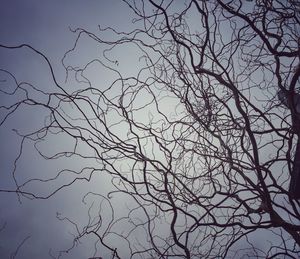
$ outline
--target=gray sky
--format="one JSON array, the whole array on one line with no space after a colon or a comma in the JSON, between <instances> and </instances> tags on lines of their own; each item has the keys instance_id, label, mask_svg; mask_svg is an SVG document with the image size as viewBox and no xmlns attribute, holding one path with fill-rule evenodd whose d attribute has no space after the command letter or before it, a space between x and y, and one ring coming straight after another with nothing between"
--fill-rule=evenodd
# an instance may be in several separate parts
<instances>
[{"instance_id":1,"label":"gray sky","mask_svg":"<svg viewBox=\"0 0 300 259\"><path fill-rule=\"evenodd\" d=\"M65 76L61 60L64 53L73 46L75 35L68 30L79 27L96 32L99 24L104 27L109 26L121 29L129 28L130 14L121 1L101 0L77 1L73 0L59 1L17 0L15 1L5 0L1 2L0 15L0 44L15 45L26 43L41 51L50 59L59 82L63 84ZM6 226L0 233L0 258L10 258L25 238L27 240L20 248L15 258L51 258L48 253L51 249L53 255L58 256L58 251L67 248L71 245L73 228L64 222L59 221L56 217L57 211L64 216L68 216L78 222L87 220L87 205L83 205L81 200L86 191L103 191L110 188L108 184L100 184L106 181L104 177L94 179L94 185L83 182L79 183L48 200L30 200L22 199L20 204L15 194L0 194L0 226ZM42 113L39 111L27 110L12 117L0 130L0 161L1 188L8 189L14 185L12 178L13 162L21 139L11 130L16 127L23 132L35 125L40 125ZM51 89L52 85L46 66L41 65L41 60L30 52L23 49L15 52L0 49L0 68L13 72L19 82L23 81L29 82L42 89ZM17 177L20 182L31 177L50 174L57 171L62 162L52 163L42 162L34 150L28 145L23 159L18 162ZM93 256L93 243L82 245L62 258L87 258ZM8 98L0 97L1 104L13 102ZM94 50L90 49L85 51L88 57L95 55ZM37 190L42 193L44 188L38 185ZM109 259L110 253L101 255ZM64 167L71 167L70 163Z\"/></svg>"},{"instance_id":2,"label":"gray sky","mask_svg":"<svg viewBox=\"0 0 300 259\"><path fill-rule=\"evenodd\" d=\"M93 203L92 214L97 214L97 208L103 212L103 225L101 230L108 226L112 211L106 200L96 195L88 195L83 203L82 197L88 192L105 194L111 190L110 178L101 171L101 163L91 182L79 181L46 200L32 200L21 198L21 200L14 194L0 193L0 258L13 258L17 248L24 241L15 258L51 258L50 253L57 258L60 250L71 248L75 229L71 222L57 219L69 218L81 228L88 224L88 209ZM70 29L82 28L95 33L98 33L98 24L102 27L112 27L121 31L130 31L133 26L131 22L133 14L120 0L54 0L43 1L35 0L1 1L0 18L0 44L9 45L29 44L46 55L52 64L58 82L68 91L73 92L79 87L72 76L67 78L61 61L65 52L73 47L76 36ZM17 168L14 172L14 161L22 140L13 129L18 129L19 134L24 134L33 129L38 129L44 122L44 112L41 108L27 107L18 111L0 127L0 189L14 189L14 175L19 184L33 178L47 179L54 176L63 168L79 170L85 166L93 166L96 161L75 157L52 160L52 161L43 160L29 142L24 142L24 152L17 162ZM57 90L49 74L49 69L44 61L30 50L24 48L12 51L0 48L0 69L10 70L19 82L28 82L38 89L48 92ZM81 66L94 58L104 60L102 55L103 47L97 42L83 37L79 42L75 52L63 59L65 65ZM116 48L107 55L109 59L118 61L115 65L125 75L135 75L142 64L139 58L141 54L129 44L122 48ZM63 254L61 258L70 258L74 259L87 258L97 255L106 259L111 258L111 253L105 249L94 254L94 240L83 237L68 254ZM117 75L95 62L85 72L94 87L102 90L108 87L110 83ZM61 150L68 150L73 142L64 136L57 135L48 137L37 146L49 155ZM68 172L64 172L58 181L43 184L33 181L24 189L46 196L62 183L68 183L73 176ZM176 117L184 116L177 101L160 94L160 108L165 114L177 112ZM115 195L111 201L114 206L116 217L126 210L126 206L132 206L125 195ZM0 72L0 86L3 91L11 92L15 85L11 77L6 72ZM254 235L250 237L258 247L263 249L268 240L266 232L260 231L259 235ZM137 108L135 121L150 120L145 114L155 113L149 105L141 111ZM152 146L145 142L145 153L150 156L151 152L162 161L166 160L155 145ZM18 98L22 98L21 93L11 97L0 95L0 104L7 105L15 102ZM111 131L116 131L121 138L126 136L126 125L119 123ZM135 101L135 105L143 105L147 102L146 93L141 90ZM129 256L128 245L115 236L109 241L121 244L126 259L126 252ZM43 98L43 94L39 94L29 85L24 84L29 93L34 95L35 99ZM108 94L117 95L122 90L116 83ZM112 124L120 118L116 115L108 117L108 124ZM134 235L137 240L143 242L138 236L144 233L137 231ZM90 151L85 145L80 149L88 155ZM132 218L139 218L139 211L135 211ZM115 225L126 230L127 225ZM122 165L130 169L131 163ZM89 175L89 169L81 175ZM250 6L254 3L247 2L245 6ZM106 34L107 39L113 36ZM275 96L275 92L268 95ZM148 78L147 74L141 76Z\"/></svg>"}]
</instances>

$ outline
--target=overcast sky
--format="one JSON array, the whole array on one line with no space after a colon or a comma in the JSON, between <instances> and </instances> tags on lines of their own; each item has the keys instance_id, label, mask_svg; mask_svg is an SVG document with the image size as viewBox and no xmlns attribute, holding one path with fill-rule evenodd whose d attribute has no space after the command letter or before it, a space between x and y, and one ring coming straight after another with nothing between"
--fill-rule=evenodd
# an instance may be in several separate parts
<instances>
[{"instance_id":1,"label":"overcast sky","mask_svg":"<svg viewBox=\"0 0 300 259\"><path fill-rule=\"evenodd\" d=\"M59 83L64 84L65 75L61 61L64 53L74 45L75 34L71 33L70 29L82 28L97 32L99 24L103 27L111 26L118 29L126 29L130 28L131 14L121 1L115 0L89 0L85 1L71 0L51 0L47 1L31 0L2 0L0 11L0 44L13 46L26 43L43 52L50 60L54 68ZM56 218L57 212L64 216L68 216L76 221L87 220L87 206L82 204L81 199L86 190L93 191L108 188L107 184L101 185L104 179L95 179L93 186L82 182L48 200L32 200L21 199L21 204L15 194L0 194L0 228L4 227L0 234L0 258L14 258L16 249L24 241L15 258L31 259L36 258L50 258L49 250L54 256L58 256L58 251L68 248L72 243L72 235L73 227L65 222L61 222ZM17 128L24 132L29 128L40 123L39 112L28 111L21 114L15 114L0 130L0 184L2 189L13 188L14 184L12 179L13 163L21 140L12 129ZM47 68L37 56L26 50L11 51L0 49L0 68L11 71L19 82L24 81L29 82L43 89L52 87ZM58 165L54 163L41 162L35 151L28 146L25 156L18 163L17 177L20 182L36 175L41 175L57 171ZM93 243L83 245L62 258L87 258L94 255ZM87 45L84 56L78 57L84 59L94 55L94 51ZM7 97L0 96L1 104L8 104L11 100ZM110 253L100 254L105 258L110 258ZM8 78L1 72L1 80ZM6 87L2 83L0 87ZM42 192L41 187L37 188Z\"/></svg>"},{"instance_id":2,"label":"overcast sky","mask_svg":"<svg viewBox=\"0 0 300 259\"><path fill-rule=\"evenodd\" d=\"M133 15L132 11L120 0L2 0L0 11L0 44L11 46L16 46L20 44L28 44L45 54L49 59L53 67L55 75L59 83L67 91L74 92L78 86L71 76L67 78L62 62L62 58L67 51L72 48L76 39L76 34L70 31L79 27L95 33L99 32L99 27L111 27L121 31L130 31L133 27L132 21ZM71 187L67 188L48 199L32 200L23 198L19 199L15 193L0 193L0 258L18 258L27 259L56 258L60 255L60 251L71 247L75 231L74 225L66 220L58 220L65 218L70 219L80 227L88 224L88 208L94 203L92 212L97 214L97 207L101 207L107 214L103 216L103 226L106 226L111 215L110 207L105 199L102 204L97 204L101 199L94 195L89 195L82 203L82 199L88 191L105 194L111 190L110 179L107 175L97 174L90 183L85 181L75 182ZM90 160L77 158L48 161L41 158L31 144L25 141L22 157L17 160L17 167L15 171L14 162L18 154L22 138L15 133L17 128L19 134L24 134L33 129L37 129L44 124L44 114L42 109L31 108L27 107L16 112L0 128L0 190L10 190L15 188L14 177L19 184L33 178L40 178L45 179L55 176L61 168L65 168L77 170L85 166L90 166ZM2 91L11 92L15 85L13 78L6 71L12 72L18 82L27 82L38 89L48 92L57 91L44 60L27 48L12 50L0 48L0 86ZM70 64L81 66L94 58L102 55L103 50L100 43L83 37L80 41L75 52L65 58L63 62L66 66ZM108 56L112 61L116 58L118 68L124 75L135 74L139 69L139 64L141 54L126 44L126 49L115 49ZM111 252L107 250L95 252L93 239L82 238L81 243L75 243L76 247L67 254L62 254L62 258L82 259L94 256L101 256L106 259L111 258ZM101 89L107 88L116 75L96 64L85 71L94 87ZM54 139L49 138L39 144L43 151L49 154L66 149L71 142L57 134ZM27 190L46 196L64 181L68 182L72 177L67 173L58 181L44 184L33 182L28 185ZM116 214L124 210L126 206L131 206L126 197L118 195L113 201ZM253 239L255 245L259 248L264 248L264 242L268 242L265 231L259 231ZM12 96L0 94L0 105L10 105L21 97L19 93ZM162 101L160 109L166 114L174 111L173 107L177 107L180 114L180 106L167 99L165 106ZM116 127L120 136L127 133L118 123ZM145 100L142 95L135 103L144 104ZM33 87L26 85L29 94L34 93ZM148 119L144 114L138 114L139 120ZM112 88L111 94L117 95L118 87ZM246 8L254 4L247 0L245 4ZM129 253L124 243L124 254ZM43 95L35 95L37 101ZM1 120L4 112L0 111ZM114 242L122 242L116 238ZM135 234L138 241L139 233ZM111 117L111 124L115 118ZM105 34L108 39L111 35ZM138 92L143 95L143 90ZM147 112L145 107L142 112Z\"/></svg>"}]
</instances>

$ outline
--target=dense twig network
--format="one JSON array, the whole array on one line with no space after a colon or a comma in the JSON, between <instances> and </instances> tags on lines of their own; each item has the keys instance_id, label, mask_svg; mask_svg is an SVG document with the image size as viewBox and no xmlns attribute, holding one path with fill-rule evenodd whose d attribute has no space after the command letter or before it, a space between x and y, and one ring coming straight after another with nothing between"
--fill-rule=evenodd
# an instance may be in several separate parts
<instances>
[{"instance_id":1,"label":"dense twig network","mask_svg":"<svg viewBox=\"0 0 300 259\"><path fill-rule=\"evenodd\" d=\"M278 91L286 91L292 100L299 89L300 62L299 49L300 5L295 1L190 0L186 1L123 0L134 13L136 30L129 32L119 32L111 28L100 28L98 33L79 28L73 31L77 36L75 44L65 55L62 61L68 77L74 76L80 88L72 91L64 89L57 81L49 60L41 52L28 45L0 47L13 49L26 48L35 55L40 55L48 66L56 91L43 92L31 84L19 83L9 71L1 71L16 82L14 92L0 92L4 95L14 95L19 92L23 92L23 98L10 106L1 106L2 119L0 126L14 113L25 106L32 106L46 113L43 126L25 134L17 131L23 140L15 162L14 174L16 189L2 191L14 191L21 197L45 199L80 180L90 181L94 175L101 174L109 176L113 189L107 194L88 193L81 201L89 206L89 198L99 202L98 212L93 212L97 203L89 207L87 224L83 227L60 214L58 219L74 226L75 235L72 250L84 236L96 237L94 258L105 251L109 252L113 258L241 258L245 256L255 258L298 257L300 244L299 201L292 196L288 188L293 166L294 148L300 133L292 128L292 119L298 111L294 108L286 109L277 98ZM26 142L32 143L41 156L48 160L61 159L81 159L94 162L81 168L74 169L64 168L50 179L30 179L20 183L16 171ZM103 55L79 66L70 64L67 58L75 54L83 37L96 42L104 48ZM140 56L136 74L130 76L122 66L122 61L112 53L135 49ZM57 186L47 194L40 194L26 189L31 184L37 182L51 183L70 175L72 179ZM93 67L100 68L113 74L115 79L104 88L87 76ZM54 154L49 154L42 144L52 137L63 138L69 145ZM129 205L127 211L120 214L114 202L114 196L126 197ZM270 242L266 248L258 247L253 238L260 233L268 233ZM108 32L115 36L108 40L101 35Z\"/></svg>"}]
</instances>

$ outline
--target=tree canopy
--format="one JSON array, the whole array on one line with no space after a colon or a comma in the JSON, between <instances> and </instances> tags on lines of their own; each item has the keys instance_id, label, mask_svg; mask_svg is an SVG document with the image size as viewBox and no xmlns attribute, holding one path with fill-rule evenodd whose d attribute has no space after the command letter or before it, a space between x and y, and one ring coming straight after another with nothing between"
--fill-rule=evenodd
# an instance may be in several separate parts
<instances>
[{"instance_id":1,"label":"tree canopy","mask_svg":"<svg viewBox=\"0 0 300 259\"><path fill-rule=\"evenodd\" d=\"M11 91L0 90L2 97L13 97L13 103L1 105L1 128L15 114L27 109L38 111L39 126L22 132L15 130L22 140L13 171L15 188L1 192L16 192L20 198L47 199L82 181L93 181L95 175L101 176L110 189L86 193L82 200L85 205L91 197L97 201L89 206L87 220L82 227L63 215L57 215L58 219L74 226L74 243L66 251L74 249L79 241L87 236L95 243L95 256L109 252L113 258L241 258L245 256L256 258L295 258L299 257L300 233L300 201L288 190L296 161L295 154L299 137L299 116L294 97L299 94L300 56L300 5L297 1L189 0L184 1L162 0L123 0L132 11L134 30L120 31L112 27L98 27L98 32L80 28L71 31L77 36L74 44L62 59L67 81L71 83L71 87L58 82L50 61L47 56L30 45L8 46L1 45L2 48L14 50L23 49L40 58L40 62L47 66L52 87L45 89L27 82L21 82L9 71L1 69L2 75L10 79ZM51 174L22 179L18 173L18 162L29 146L34 147L40 158L50 162L59 161L60 168ZM86 42L100 49L99 56L77 59ZM284 105L277 96L281 90L291 105ZM268 241L261 246L256 241L257 236L264 236ZM36 188L39 184L47 189Z\"/></svg>"}]
</instances>

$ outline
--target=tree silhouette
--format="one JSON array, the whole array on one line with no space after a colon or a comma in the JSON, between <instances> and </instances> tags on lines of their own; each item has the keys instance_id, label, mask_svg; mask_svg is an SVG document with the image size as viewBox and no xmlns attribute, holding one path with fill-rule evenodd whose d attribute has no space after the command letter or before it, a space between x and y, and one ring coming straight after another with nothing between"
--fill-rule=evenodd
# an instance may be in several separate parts
<instances>
[{"instance_id":1,"label":"tree silhouette","mask_svg":"<svg viewBox=\"0 0 300 259\"><path fill-rule=\"evenodd\" d=\"M41 127L25 134L15 131L23 138L15 162L14 176L16 189L1 192L15 192L21 197L45 199L81 180L90 181L95 174L106 175L110 180L113 189L107 194L88 192L83 199L84 204L92 197L101 204L96 214L90 206L88 212L88 222L82 229L70 219L58 214L57 218L73 226L76 232L73 244L67 251L72 250L78 241L85 236L96 237L97 250L106 249L116 258L240 258L244 256L256 258L298 257L299 253L300 237L300 203L289 190L289 186L299 131L291 124L297 112L293 104L287 109L276 96L279 91L285 91L290 101L299 92L300 58L299 44L300 6L296 1L271 1L267 0L245 1L214 1L194 0L184 1L124 0L135 16L135 31L121 32L111 28L100 28L98 34L79 28L73 31L77 36L75 44L63 57L62 62L69 77L74 75L79 89L66 89L57 81L50 62L45 55L28 45L12 46L0 46L8 49L24 48L41 57L48 66L55 87L54 91L42 91L32 85L20 83L9 71L1 70L15 82L15 92L0 92L4 95L16 95L20 90L25 97L9 106L1 106L2 118L1 125L18 110L26 106L42 109L45 115ZM32 143L40 155L46 160L65 159L93 162L80 168L62 168L54 177L29 179L19 183L15 172L26 142ZM72 65L67 59L76 53L83 36L105 47L101 56L80 65ZM124 63L115 53L133 49L140 55L139 63L131 65L138 69L136 75L127 75ZM95 67L113 73L114 79L104 88L88 76ZM55 183L55 188L44 195L26 188L36 181L45 184ZM68 143L65 148L51 154L43 144L52 138ZM127 210L120 213L115 197L125 197L129 204ZM261 248L255 239L261 235L266 236L269 241L266 247ZM102 36L106 34L114 35L109 39ZM66 176L72 176L68 181L64 181Z\"/></svg>"}]
</instances>

